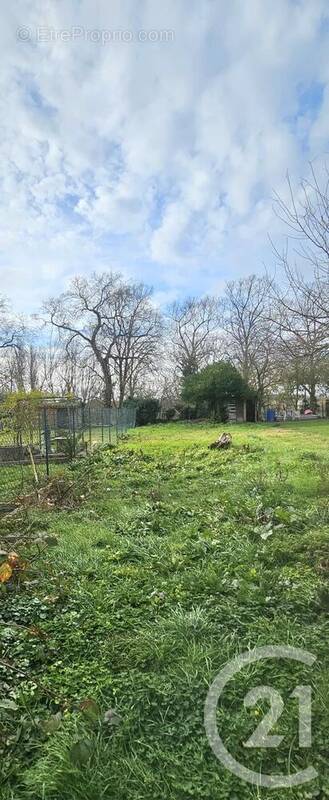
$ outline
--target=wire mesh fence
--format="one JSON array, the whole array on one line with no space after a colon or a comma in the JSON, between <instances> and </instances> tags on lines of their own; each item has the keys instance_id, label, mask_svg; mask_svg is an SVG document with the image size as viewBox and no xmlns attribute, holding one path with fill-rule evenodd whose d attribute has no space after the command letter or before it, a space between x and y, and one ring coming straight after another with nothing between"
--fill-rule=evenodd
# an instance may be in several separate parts
<instances>
[{"instance_id":1,"label":"wire mesh fence","mask_svg":"<svg viewBox=\"0 0 329 800\"><path fill-rule=\"evenodd\" d=\"M84 455L100 445L116 445L119 436L135 426L136 413L134 408L108 408L98 403L84 404L75 400L66 400L62 398L43 399L34 401L25 399L17 402L13 408L0 407L0 510L20 495L27 492L57 469L59 465Z\"/></svg>"}]
</instances>

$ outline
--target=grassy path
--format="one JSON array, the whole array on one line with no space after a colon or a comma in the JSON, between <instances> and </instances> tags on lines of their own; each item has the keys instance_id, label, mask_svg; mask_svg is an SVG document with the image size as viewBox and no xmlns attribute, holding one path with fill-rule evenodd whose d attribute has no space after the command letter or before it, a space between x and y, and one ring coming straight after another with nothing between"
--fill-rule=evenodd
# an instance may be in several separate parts
<instances>
[{"instance_id":1,"label":"grassy path","mask_svg":"<svg viewBox=\"0 0 329 800\"><path fill-rule=\"evenodd\" d=\"M213 756L204 732L203 712L208 686L229 659L249 648L267 644L291 645L308 649L319 659L314 670L285 661L264 662L246 670L226 688L217 716L222 735L236 758L262 772L294 771L313 763L320 772L320 780L286 793L288 797L313 797L320 786L322 797L329 796L328 749L329 471L329 424L323 421L282 426L234 426L234 448L224 453L206 449L221 429L217 426L173 424L137 430L117 450L100 452L93 460L87 481L82 463L73 470L85 499L75 510L45 512L38 523L59 538L59 545L39 559L37 580L28 582L20 591L3 594L2 616L24 626L38 626L48 638L29 637L23 630L0 627L2 658L14 661L22 675L6 674L4 694L16 704L16 709L0 709L6 734L1 737L3 781L0 797L6 800L179 800L265 797L282 798L283 790L259 791L226 771ZM268 707L264 702L246 712L242 700L251 686L275 685L287 703L275 732L286 735L278 750L248 751L242 746ZM297 704L289 696L297 684L314 684L314 730L312 750L299 750Z\"/></svg>"}]
</instances>

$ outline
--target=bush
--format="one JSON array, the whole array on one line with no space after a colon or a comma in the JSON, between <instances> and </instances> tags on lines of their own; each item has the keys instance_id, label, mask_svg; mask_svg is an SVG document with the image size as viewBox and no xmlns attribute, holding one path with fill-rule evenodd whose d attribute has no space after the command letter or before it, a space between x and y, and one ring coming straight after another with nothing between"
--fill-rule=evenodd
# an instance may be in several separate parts
<instances>
[{"instance_id":1,"label":"bush","mask_svg":"<svg viewBox=\"0 0 329 800\"><path fill-rule=\"evenodd\" d=\"M198 416L200 416L200 411L210 414L216 419L225 421L227 417L227 405L238 400L246 399L250 393L249 388L236 368L228 362L221 361L214 364L207 366L198 373L185 378L182 395L183 399L189 403L195 404L197 408Z\"/></svg>"},{"instance_id":2,"label":"bush","mask_svg":"<svg viewBox=\"0 0 329 800\"><path fill-rule=\"evenodd\" d=\"M159 413L160 409L160 403L158 399L150 397L142 398L137 400L136 413L136 426L142 426L148 424L153 424L157 421L157 417Z\"/></svg>"}]
</instances>

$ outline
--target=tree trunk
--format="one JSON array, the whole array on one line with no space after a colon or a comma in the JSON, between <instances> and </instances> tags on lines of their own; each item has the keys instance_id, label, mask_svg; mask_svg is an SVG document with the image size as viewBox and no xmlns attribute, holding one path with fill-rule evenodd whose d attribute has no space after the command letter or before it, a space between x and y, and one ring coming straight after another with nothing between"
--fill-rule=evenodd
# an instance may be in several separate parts
<instances>
[{"instance_id":1,"label":"tree trunk","mask_svg":"<svg viewBox=\"0 0 329 800\"><path fill-rule=\"evenodd\" d=\"M111 407L113 404L113 387L111 374L109 372L108 365L102 364L102 368L104 384L104 402L107 407Z\"/></svg>"},{"instance_id":2,"label":"tree trunk","mask_svg":"<svg viewBox=\"0 0 329 800\"><path fill-rule=\"evenodd\" d=\"M316 385L312 384L310 386L310 392L309 401L311 409L315 412L317 407L317 402L316 397L315 386Z\"/></svg>"}]
</instances>

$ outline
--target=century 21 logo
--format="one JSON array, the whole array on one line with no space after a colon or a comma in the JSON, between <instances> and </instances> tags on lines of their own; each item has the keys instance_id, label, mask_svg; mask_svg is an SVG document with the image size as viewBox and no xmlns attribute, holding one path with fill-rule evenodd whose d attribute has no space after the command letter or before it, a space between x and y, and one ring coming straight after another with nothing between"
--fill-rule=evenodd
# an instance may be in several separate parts
<instances>
[{"instance_id":1,"label":"century 21 logo","mask_svg":"<svg viewBox=\"0 0 329 800\"><path fill-rule=\"evenodd\" d=\"M204 720L207 737L213 751L217 757L226 768L246 782L259 786L270 788L290 788L313 780L317 775L316 769L310 766L291 775L274 774L268 775L253 771L240 763L228 752L218 732L216 715L218 702L225 686L232 678L246 666L265 659L288 659L297 661L311 667L317 658L304 650L288 646L273 646L255 648L236 657L225 666L217 676L211 686L207 695L205 706ZM248 740L243 744L247 748L273 748L278 747L282 740L283 736L270 734L271 730L280 717L284 709L284 703L279 692L270 686L258 686L251 689L244 698L244 704L246 708L253 707L259 700L266 699L270 701L270 708ZM298 685L292 691L291 696L297 698L299 706L299 746L303 748L311 747L311 687L307 685Z\"/></svg>"}]
</instances>

